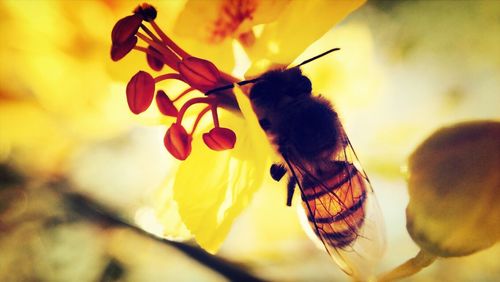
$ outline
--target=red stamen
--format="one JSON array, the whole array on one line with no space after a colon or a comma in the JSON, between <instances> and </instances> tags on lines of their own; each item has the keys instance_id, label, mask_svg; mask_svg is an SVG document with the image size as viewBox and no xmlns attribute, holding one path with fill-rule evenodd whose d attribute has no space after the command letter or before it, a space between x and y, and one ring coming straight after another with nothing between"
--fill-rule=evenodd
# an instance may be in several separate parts
<instances>
[{"instance_id":1,"label":"red stamen","mask_svg":"<svg viewBox=\"0 0 500 282\"><path fill-rule=\"evenodd\" d=\"M148 64L153 70L157 71L161 71L164 65L163 59L161 58L161 54L153 47L152 46L148 46L148 48L149 52L146 52L146 59Z\"/></svg>"},{"instance_id":2,"label":"red stamen","mask_svg":"<svg viewBox=\"0 0 500 282\"><path fill-rule=\"evenodd\" d=\"M186 130L178 123L174 123L167 131L164 140L164 144L166 148L170 153L171 155L180 160L185 160L189 155L191 151L191 147L192 137L191 135L187 134Z\"/></svg>"},{"instance_id":3,"label":"red stamen","mask_svg":"<svg viewBox=\"0 0 500 282\"><path fill-rule=\"evenodd\" d=\"M133 12L135 14L137 14L143 18L143 20L150 22L151 21L155 19L157 15L157 12L155 8L151 5L147 3L142 3L135 8Z\"/></svg>"},{"instance_id":4,"label":"red stamen","mask_svg":"<svg viewBox=\"0 0 500 282\"><path fill-rule=\"evenodd\" d=\"M191 87L185 90L176 97L173 101L174 102L176 102L177 101L188 93L194 90L195 89Z\"/></svg>"},{"instance_id":5,"label":"red stamen","mask_svg":"<svg viewBox=\"0 0 500 282\"><path fill-rule=\"evenodd\" d=\"M213 119L215 128L218 128L219 126L219 122L217 110L217 106L214 104L211 105L212 115Z\"/></svg>"},{"instance_id":6,"label":"red stamen","mask_svg":"<svg viewBox=\"0 0 500 282\"><path fill-rule=\"evenodd\" d=\"M113 45L114 44L121 44L128 40L136 34L142 21L141 17L135 15L131 15L121 19L117 22L113 28L111 35Z\"/></svg>"},{"instance_id":7,"label":"red stamen","mask_svg":"<svg viewBox=\"0 0 500 282\"><path fill-rule=\"evenodd\" d=\"M192 56L190 55L182 49L166 35L156 23L154 20L149 22L153 28L160 37L165 44L181 57L186 58Z\"/></svg>"},{"instance_id":8,"label":"red stamen","mask_svg":"<svg viewBox=\"0 0 500 282\"><path fill-rule=\"evenodd\" d=\"M139 114L145 111L149 107L152 102L154 95L155 88L155 84L154 80L150 74L144 71L140 71L135 75L133 76L127 85L126 92L127 96L127 100L130 110L135 114Z\"/></svg>"},{"instance_id":9,"label":"red stamen","mask_svg":"<svg viewBox=\"0 0 500 282\"><path fill-rule=\"evenodd\" d=\"M208 106L202 110L198 115L193 125L193 127L191 131L190 135L193 135L201 119L211 108L212 107Z\"/></svg>"},{"instance_id":10,"label":"red stamen","mask_svg":"<svg viewBox=\"0 0 500 282\"><path fill-rule=\"evenodd\" d=\"M155 77L154 80L155 83L165 80L169 79L173 79L177 80L184 81L181 75L180 75L176 73L167 73L169 74L165 74Z\"/></svg>"},{"instance_id":11,"label":"red stamen","mask_svg":"<svg viewBox=\"0 0 500 282\"><path fill-rule=\"evenodd\" d=\"M151 39L159 43L162 43L162 41L148 28L143 24L140 25L140 26L146 33L147 34L151 37Z\"/></svg>"},{"instance_id":12,"label":"red stamen","mask_svg":"<svg viewBox=\"0 0 500 282\"><path fill-rule=\"evenodd\" d=\"M139 32L137 32L137 36L151 46L153 46L156 50L162 54L164 58L164 62L170 67L175 70L178 71L178 64L180 61L179 57L172 52L172 51L161 44L152 40L145 35Z\"/></svg>"},{"instance_id":13,"label":"red stamen","mask_svg":"<svg viewBox=\"0 0 500 282\"><path fill-rule=\"evenodd\" d=\"M193 87L203 92L216 87L219 81L220 77L219 71L215 65L209 61L195 57L191 57L183 59L178 65L179 72L183 77L188 84Z\"/></svg>"},{"instance_id":14,"label":"red stamen","mask_svg":"<svg viewBox=\"0 0 500 282\"><path fill-rule=\"evenodd\" d=\"M195 89L204 92L238 80L227 73L220 72L214 64L209 61L189 55L167 36L159 27L154 20L157 14L156 9L148 4L141 4L134 10L134 14L121 19L114 26L111 35L112 39L111 58L116 61L122 58L134 49L145 53L148 65L155 71L160 71L165 64L175 71L174 72L160 75L154 78L147 72L140 71L133 76L127 85L127 100L130 110L136 114L146 111L152 102L157 82L169 79L178 80L190 85L172 101L163 90L157 90L156 101L159 111L163 114L168 116L177 117L177 121L168 129L164 138L165 147L176 159L183 160L189 156L191 149L192 136L203 118L208 111L212 112L214 127L210 132L203 134L203 140L211 150L224 150L233 148L236 141L236 135L229 129L220 127L217 110L218 105L231 106L235 104L234 98L229 91L225 93L221 92L213 95L188 99L178 111L174 103ZM185 113L191 106L199 103L207 104L197 115L189 135L181 123ZM139 38L147 43L147 47L136 46ZM148 21L152 27L148 27L142 21Z\"/></svg>"},{"instance_id":15,"label":"red stamen","mask_svg":"<svg viewBox=\"0 0 500 282\"><path fill-rule=\"evenodd\" d=\"M154 56L157 58L155 59L159 59L163 60L163 56L162 58L161 54L152 52L147 48L140 46L134 46L134 48L133 49L138 51L146 53L148 55Z\"/></svg>"},{"instance_id":16,"label":"red stamen","mask_svg":"<svg viewBox=\"0 0 500 282\"><path fill-rule=\"evenodd\" d=\"M181 108L177 117L177 123L181 123L184 115L188 108L195 104L202 103L208 104L210 105L216 100L212 97L200 97L198 98L194 98L187 101Z\"/></svg>"},{"instance_id":17,"label":"red stamen","mask_svg":"<svg viewBox=\"0 0 500 282\"><path fill-rule=\"evenodd\" d=\"M160 71L165 63L163 61L163 57L157 50L150 46L147 48L139 46L136 46L132 49L145 53L148 64L152 69L156 71Z\"/></svg>"},{"instance_id":18,"label":"red stamen","mask_svg":"<svg viewBox=\"0 0 500 282\"><path fill-rule=\"evenodd\" d=\"M137 39L138 40L136 36L134 36L129 38L129 39L122 43L113 43L111 49L111 57L113 61L117 61L121 59L130 52L134 48L137 43Z\"/></svg>"},{"instance_id":19,"label":"red stamen","mask_svg":"<svg viewBox=\"0 0 500 282\"><path fill-rule=\"evenodd\" d=\"M165 116L177 117L178 113L178 111L174 104L163 90L159 90L157 93L156 97L156 101L158 108L162 114L167 115Z\"/></svg>"},{"instance_id":20,"label":"red stamen","mask_svg":"<svg viewBox=\"0 0 500 282\"><path fill-rule=\"evenodd\" d=\"M204 133L202 137L204 142L209 148L213 150L218 151L226 150L234 148L236 140L236 136L234 132L227 128L218 127L211 129L208 133Z\"/></svg>"}]
</instances>

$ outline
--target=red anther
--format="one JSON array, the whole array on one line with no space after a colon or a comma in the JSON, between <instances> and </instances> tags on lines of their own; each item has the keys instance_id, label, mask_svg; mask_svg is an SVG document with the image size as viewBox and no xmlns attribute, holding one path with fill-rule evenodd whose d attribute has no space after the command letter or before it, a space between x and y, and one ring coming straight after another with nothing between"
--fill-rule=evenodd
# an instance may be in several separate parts
<instances>
[{"instance_id":1,"label":"red anther","mask_svg":"<svg viewBox=\"0 0 500 282\"><path fill-rule=\"evenodd\" d=\"M142 22L142 18L137 15L131 15L121 19L117 22L113 28L111 36L113 44L122 44L128 40L136 34Z\"/></svg>"},{"instance_id":2,"label":"red anther","mask_svg":"<svg viewBox=\"0 0 500 282\"><path fill-rule=\"evenodd\" d=\"M190 155L191 149L192 136L188 134L185 129L181 125L177 123L173 123L169 129L168 129L164 138L164 144L169 153L177 159L184 160Z\"/></svg>"},{"instance_id":3,"label":"red anther","mask_svg":"<svg viewBox=\"0 0 500 282\"><path fill-rule=\"evenodd\" d=\"M158 90L157 93L156 98L156 102L159 109L162 114L167 115L165 116L177 117L178 113L178 111L174 104L163 90Z\"/></svg>"},{"instance_id":4,"label":"red anther","mask_svg":"<svg viewBox=\"0 0 500 282\"><path fill-rule=\"evenodd\" d=\"M145 111L149 107L152 102L154 96L155 86L155 82L152 76L148 73L143 71L139 71L136 75L133 76L127 85L126 92L127 96L127 100L130 110L135 114L139 114Z\"/></svg>"},{"instance_id":5,"label":"red anther","mask_svg":"<svg viewBox=\"0 0 500 282\"><path fill-rule=\"evenodd\" d=\"M117 61L124 57L126 55L135 47L138 40L136 36L133 36L124 42L120 44L118 43L114 44L113 42L111 49L111 57L113 61Z\"/></svg>"},{"instance_id":6,"label":"red anther","mask_svg":"<svg viewBox=\"0 0 500 282\"><path fill-rule=\"evenodd\" d=\"M211 130L207 133L204 133L202 137L205 144L211 149L216 151L220 151L234 148L236 140L236 136L234 132L228 128L216 127Z\"/></svg>"},{"instance_id":7,"label":"red anther","mask_svg":"<svg viewBox=\"0 0 500 282\"><path fill-rule=\"evenodd\" d=\"M187 83L191 86L201 91L206 91L215 87L219 81L220 77L219 71L214 64L209 61L195 57L189 57L182 60L179 64L179 72Z\"/></svg>"},{"instance_id":8,"label":"red anther","mask_svg":"<svg viewBox=\"0 0 500 282\"><path fill-rule=\"evenodd\" d=\"M133 13L138 15L142 17L145 21L149 22L155 19L157 15L157 12L155 8L151 5L147 3L143 3L139 5L134 9Z\"/></svg>"},{"instance_id":9,"label":"red anther","mask_svg":"<svg viewBox=\"0 0 500 282\"><path fill-rule=\"evenodd\" d=\"M164 62L160 59L162 56L154 47L150 46L148 46L148 51L146 54L147 63L151 68L152 69L156 71L160 71L163 67L164 66ZM152 55L153 52L156 55Z\"/></svg>"}]
</instances>

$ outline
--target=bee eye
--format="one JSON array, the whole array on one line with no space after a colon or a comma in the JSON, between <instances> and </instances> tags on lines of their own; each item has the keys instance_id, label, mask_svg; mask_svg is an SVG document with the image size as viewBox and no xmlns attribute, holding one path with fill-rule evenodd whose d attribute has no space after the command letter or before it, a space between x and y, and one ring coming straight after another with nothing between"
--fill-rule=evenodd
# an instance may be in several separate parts
<instances>
[{"instance_id":1,"label":"bee eye","mask_svg":"<svg viewBox=\"0 0 500 282\"><path fill-rule=\"evenodd\" d=\"M259 122L260 125L263 130L266 131L270 129L271 125L272 124L268 121L270 120L263 118L265 119L260 119Z\"/></svg>"}]
</instances>

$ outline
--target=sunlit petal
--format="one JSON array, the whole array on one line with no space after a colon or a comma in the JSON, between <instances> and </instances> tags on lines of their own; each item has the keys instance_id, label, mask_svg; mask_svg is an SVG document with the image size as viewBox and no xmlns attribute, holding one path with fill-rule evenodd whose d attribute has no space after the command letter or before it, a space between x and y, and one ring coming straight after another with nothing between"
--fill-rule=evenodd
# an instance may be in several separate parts
<instances>
[{"instance_id":1,"label":"sunlit petal","mask_svg":"<svg viewBox=\"0 0 500 282\"><path fill-rule=\"evenodd\" d=\"M215 0L217 1L188 1L185 7L179 16L175 31L180 34L189 34L189 36L211 44L217 44L231 38L237 38L240 33L244 33L250 30L253 25L271 22L276 19L287 5L289 5L290 0L266 1L251 0L245 1Z\"/></svg>"},{"instance_id":2,"label":"sunlit petal","mask_svg":"<svg viewBox=\"0 0 500 282\"><path fill-rule=\"evenodd\" d=\"M234 66L234 57L227 54L232 54L232 39L238 39L242 42L255 40L252 30L252 27L256 25L270 22L276 19L290 2L289 0L262 1L251 0L249 1L239 1L217 0L215 1L188 1L179 15L175 24L174 31L182 45L193 54L211 61L216 64L219 69L226 71L230 71Z\"/></svg>"},{"instance_id":3,"label":"sunlit petal","mask_svg":"<svg viewBox=\"0 0 500 282\"><path fill-rule=\"evenodd\" d=\"M246 118L232 113L225 113L223 126L233 129L238 137L233 150L215 152L203 145L201 138L194 138L193 145L193 151L189 158L181 164L177 173L174 186L174 199L178 203L180 215L187 227L202 247L211 252L216 252L227 235L232 224L236 218L248 204L256 190L260 187L269 164L270 148L260 129L256 131L248 130L259 127L256 118L251 110L249 102L245 95L241 93L237 95L240 106ZM254 117L247 118L250 113Z\"/></svg>"},{"instance_id":4,"label":"sunlit petal","mask_svg":"<svg viewBox=\"0 0 500 282\"><path fill-rule=\"evenodd\" d=\"M186 227L181 218L178 211L178 206L173 197L173 178L169 177L164 182L152 195L151 200L153 204L155 212L155 216L162 225L163 229L163 237L173 240L184 240L191 239L192 235Z\"/></svg>"},{"instance_id":5,"label":"sunlit petal","mask_svg":"<svg viewBox=\"0 0 500 282\"><path fill-rule=\"evenodd\" d=\"M260 73L274 64L288 65L306 48L319 38L336 24L342 20L353 11L359 7L365 2L364 0L348 1L334 1L322 0L320 1L293 1L286 7L278 19L272 23L266 24L262 33L254 45L250 48L246 49L253 63L253 64L247 75L252 76Z\"/></svg>"}]
</instances>

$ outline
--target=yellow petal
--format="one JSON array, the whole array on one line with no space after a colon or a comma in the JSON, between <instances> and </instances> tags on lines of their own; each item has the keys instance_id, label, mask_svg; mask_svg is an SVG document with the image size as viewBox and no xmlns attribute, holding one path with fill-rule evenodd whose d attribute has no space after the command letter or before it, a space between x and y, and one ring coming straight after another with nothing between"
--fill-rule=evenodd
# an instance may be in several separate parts
<instances>
[{"instance_id":1,"label":"yellow petal","mask_svg":"<svg viewBox=\"0 0 500 282\"><path fill-rule=\"evenodd\" d=\"M266 155L271 156L275 153L267 140L267 136L263 130L260 126L258 119L255 113L252 108L250 101L248 97L238 85L235 85L234 93L239 107L242 115L245 120L245 124L253 145L258 151Z\"/></svg>"},{"instance_id":2,"label":"yellow petal","mask_svg":"<svg viewBox=\"0 0 500 282\"><path fill-rule=\"evenodd\" d=\"M214 63L219 69L227 71L231 70L234 65L234 59L232 55L232 46L230 41L220 38L216 41L211 39L215 23L219 15L219 9L222 4L222 0L214 1L188 1L183 9L180 13L174 25L173 32L175 37L174 40L191 55L207 59Z\"/></svg>"},{"instance_id":3,"label":"yellow petal","mask_svg":"<svg viewBox=\"0 0 500 282\"><path fill-rule=\"evenodd\" d=\"M192 239L192 236L184 224L178 212L178 206L173 197L173 179L166 179L162 185L152 194L151 202L152 202L156 217L161 226L161 235L170 240L181 241ZM147 229L141 226L143 229Z\"/></svg>"},{"instance_id":4,"label":"yellow petal","mask_svg":"<svg viewBox=\"0 0 500 282\"><path fill-rule=\"evenodd\" d=\"M270 22L276 19L290 2L290 0L258 1L259 0L242 1L220 0L212 1L188 1L179 16L175 26L175 32L179 34L184 34L210 44L218 44L228 39L237 38L239 34L249 31L255 25Z\"/></svg>"},{"instance_id":5,"label":"yellow petal","mask_svg":"<svg viewBox=\"0 0 500 282\"><path fill-rule=\"evenodd\" d=\"M348 15L363 4L365 0L346 1L342 0L338 1L321 0L317 1L292 1L281 14L277 21L265 25L263 32L252 47L246 49L253 64L247 74L249 77L257 75L267 69L273 64L288 65L305 49Z\"/></svg>"},{"instance_id":6,"label":"yellow petal","mask_svg":"<svg viewBox=\"0 0 500 282\"><path fill-rule=\"evenodd\" d=\"M178 205L181 218L198 243L209 252L216 252L227 235L233 222L241 212L249 203L254 193L261 185L264 176L269 166L269 146L261 131L254 131L258 126L258 122L245 95L240 92L237 96L244 114L243 118L237 114L224 112L221 116L221 126L230 128L238 135L234 150L218 152L212 151L205 146L200 136L195 136L193 143L193 151L187 160L181 163L175 179L173 190L174 198Z\"/></svg>"},{"instance_id":7,"label":"yellow petal","mask_svg":"<svg viewBox=\"0 0 500 282\"><path fill-rule=\"evenodd\" d=\"M175 38L187 51L193 55L207 59L216 64L218 68L227 72L231 71L234 65L234 56L232 56L232 39L238 39L241 35L251 31L252 27L258 24L270 22L276 19L288 4L290 0L259 1L255 0L245 1L216 0L212 1L188 1L178 17L174 27Z\"/></svg>"}]
</instances>

